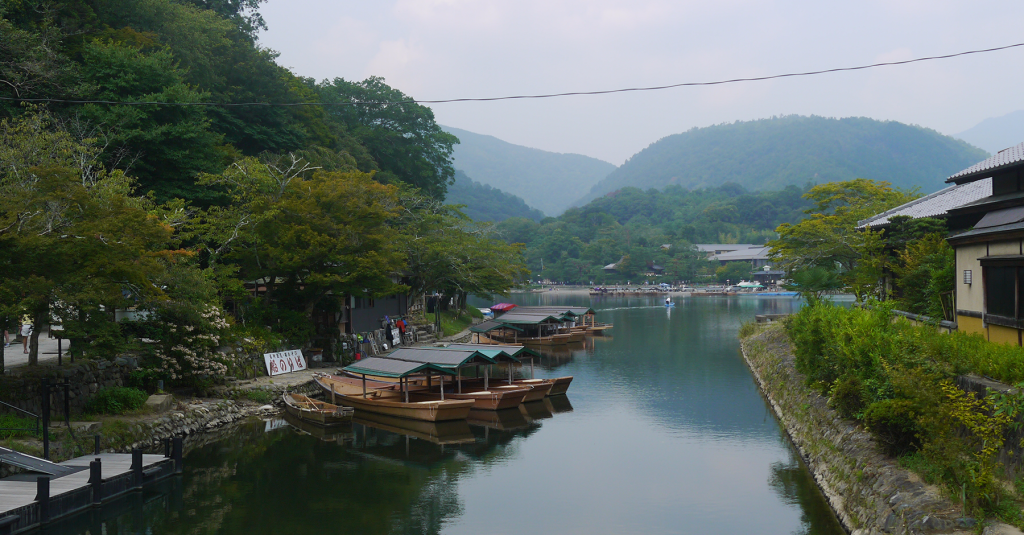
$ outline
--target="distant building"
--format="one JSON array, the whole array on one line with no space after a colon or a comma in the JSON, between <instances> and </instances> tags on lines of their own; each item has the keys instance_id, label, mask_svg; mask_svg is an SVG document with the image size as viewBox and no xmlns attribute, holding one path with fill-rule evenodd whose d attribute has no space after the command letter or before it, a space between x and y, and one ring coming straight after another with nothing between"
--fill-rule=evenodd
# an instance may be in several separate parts
<instances>
[{"instance_id":1,"label":"distant building","mask_svg":"<svg viewBox=\"0 0 1024 535\"><path fill-rule=\"evenodd\" d=\"M768 255L770 248L763 246L753 246L749 248L729 251L719 254L711 255L709 259L713 261L717 261L722 265L732 262L736 262L740 261L750 263L752 269L759 269L770 263L770 259Z\"/></svg>"},{"instance_id":2,"label":"distant building","mask_svg":"<svg viewBox=\"0 0 1024 535\"><path fill-rule=\"evenodd\" d=\"M750 244L695 244L695 247L700 251L706 254L709 258L713 256L729 252L761 247L760 245Z\"/></svg>"}]
</instances>

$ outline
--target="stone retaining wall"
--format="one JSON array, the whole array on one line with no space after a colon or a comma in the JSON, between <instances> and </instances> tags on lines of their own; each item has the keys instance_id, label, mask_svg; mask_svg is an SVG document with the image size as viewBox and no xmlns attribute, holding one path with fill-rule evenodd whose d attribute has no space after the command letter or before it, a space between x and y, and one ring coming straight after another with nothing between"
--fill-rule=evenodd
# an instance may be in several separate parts
<instances>
[{"instance_id":1,"label":"stone retaining wall","mask_svg":"<svg viewBox=\"0 0 1024 535\"><path fill-rule=\"evenodd\" d=\"M137 437L134 441L112 448L104 448L104 451L129 452L134 448L151 449L160 447L164 440L176 436L185 436L208 432L230 423L252 416L277 413L279 409L275 407L270 408L249 402L223 400L223 401L189 404L179 410L172 410L165 416L153 421L134 424L129 427L130 437ZM100 435L104 434L101 428Z\"/></svg>"},{"instance_id":2,"label":"stone retaining wall","mask_svg":"<svg viewBox=\"0 0 1024 535\"><path fill-rule=\"evenodd\" d=\"M961 508L942 496L936 488L926 485L914 474L899 467L895 461L880 453L869 433L853 422L843 419L828 406L826 399L806 386L804 376L795 370L793 353L787 336L780 327L770 327L741 341L743 356L778 418L796 446L844 527L855 535L943 533L970 533L976 524L975 519L961 517Z\"/></svg>"},{"instance_id":3,"label":"stone retaining wall","mask_svg":"<svg viewBox=\"0 0 1024 535\"><path fill-rule=\"evenodd\" d=\"M121 357L113 361L99 360L86 360L60 367L51 366L23 367L13 368L5 375L0 376L0 400L35 414L41 414L42 398L40 388L42 379L47 377L51 384L67 381L71 384L68 395L72 414L83 412L89 397L101 389L126 385L130 373L138 366L133 358ZM51 415L63 414L63 389L54 388L51 392Z\"/></svg>"}]
</instances>

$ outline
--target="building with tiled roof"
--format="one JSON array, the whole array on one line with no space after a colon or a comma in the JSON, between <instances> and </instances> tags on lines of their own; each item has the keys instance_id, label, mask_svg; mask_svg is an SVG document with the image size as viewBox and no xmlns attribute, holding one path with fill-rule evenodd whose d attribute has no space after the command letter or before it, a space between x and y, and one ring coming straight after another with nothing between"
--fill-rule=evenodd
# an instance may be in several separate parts
<instances>
[{"instance_id":1,"label":"building with tiled roof","mask_svg":"<svg viewBox=\"0 0 1024 535\"><path fill-rule=\"evenodd\" d=\"M991 196L992 192L992 183L991 178L985 178L977 181L953 185L931 194L858 222L858 228L871 228L876 229L886 227L894 217L905 216L914 219L928 217L945 218L949 216L948 211Z\"/></svg>"}]
</instances>

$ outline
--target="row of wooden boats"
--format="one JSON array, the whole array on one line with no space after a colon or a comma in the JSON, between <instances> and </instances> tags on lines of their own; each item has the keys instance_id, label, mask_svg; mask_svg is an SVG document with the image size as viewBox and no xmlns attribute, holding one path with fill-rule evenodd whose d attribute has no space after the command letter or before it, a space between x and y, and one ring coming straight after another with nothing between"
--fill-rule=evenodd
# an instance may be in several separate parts
<instances>
[{"instance_id":1,"label":"row of wooden boats","mask_svg":"<svg viewBox=\"0 0 1024 535\"><path fill-rule=\"evenodd\" d=\"M454 344L446 347L401 348L385 356L364 359L344 368L337 374L314 374L314 380L330 402L321 402L294 394L285 394L286 408L290 414L308 422L329 425L343 421L343 407L362 412L433 422L467 419L471 411L499 411L518 407L523 404L565 394L573 380L571 376L548 379L534 378L532 360L536 353L523 346L462 344ZM517 379L514 375L514 365L522 365L524 358L531 361L529 379ZM490 369L496 365L503 366L508 373L507 378L490 378ZM462 371L468 368L475 370L474 377L463 377Z\"/></svg>"},{"instance_id":2,"label":"row of wooden boats","mask_svg":"<svg viewBox=\"0 0 1024 535\"><path fill-rule=\"evenodd\" d=\"M595 311L588 307L538 306L519 306L502 303L491 307L494 318L470 327L470 331L476 334L478 343L499 344L522 344L535 347L540 346L555 346L583 342L586 336L602 335L606 330L613 328L611 324L596 322Z\"/></svg>"}]
</instances>

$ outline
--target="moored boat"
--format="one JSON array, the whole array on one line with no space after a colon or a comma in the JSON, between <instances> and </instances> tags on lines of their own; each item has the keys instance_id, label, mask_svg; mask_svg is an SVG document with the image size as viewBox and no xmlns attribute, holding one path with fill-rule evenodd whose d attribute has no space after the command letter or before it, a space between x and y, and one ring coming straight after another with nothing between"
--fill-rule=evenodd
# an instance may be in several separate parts
<instances>
[{"instance_id":1,"label":"moored boat","mask_svg":"<svg viewBox=\"0 0 1024 535\"><path fill-rule=\"evenodd\" d=\"M325 426L346 424L351 422L353 417L353 409L332 404L312 399L304 395L292 393L286 393L282 396L285 406L286 412L292 416L304 422Z\"/></svg>"},{"instance_id":2,"label":"moored boat","mask_svg":"<svg viewBox=\"0 0 1024 535\"><path fill-rule=\"evenodd\" d=\"M565 376L551 379L553 383L552 387L549 392L548 396L562 395L566 394L569 387L573 379L573 376Z\"/></svg>"},{"instance_id":3,"label":"moored boat","mask_svg":"<svg viewBox=\"0 0 1024 535\"><path fill-rule=\"evenodd\" d=\"M473 400L473 410L499 410L518 407L532 390L527 387L497 387L486 390L472 391L464 391L460 393L444 392L444 398L449 399ZM411 399L420 400L429 400L440 399L440 392L420 390L410 392Z\"/></svg>"},{"instance_id":4,"label":"moored boat","mask_svg":"<svg viewBox=\"0 0 1024 535\"><path fill-rule=\"evenodd\" d=\"M409 377L437 374L442 376L451 375L452 371L435 365L371 357L360 361L343 369L348 373L361 375L361 378L345 377L323 374L314 376L315 383L337 403L363 411L425 421L441 421L465 419L474 404L474 400L462 400L410 401L412 386L409 382ZM399 379L400 383L388 383L375 387L366 376Z\"/></svg>"}]
</instances>

